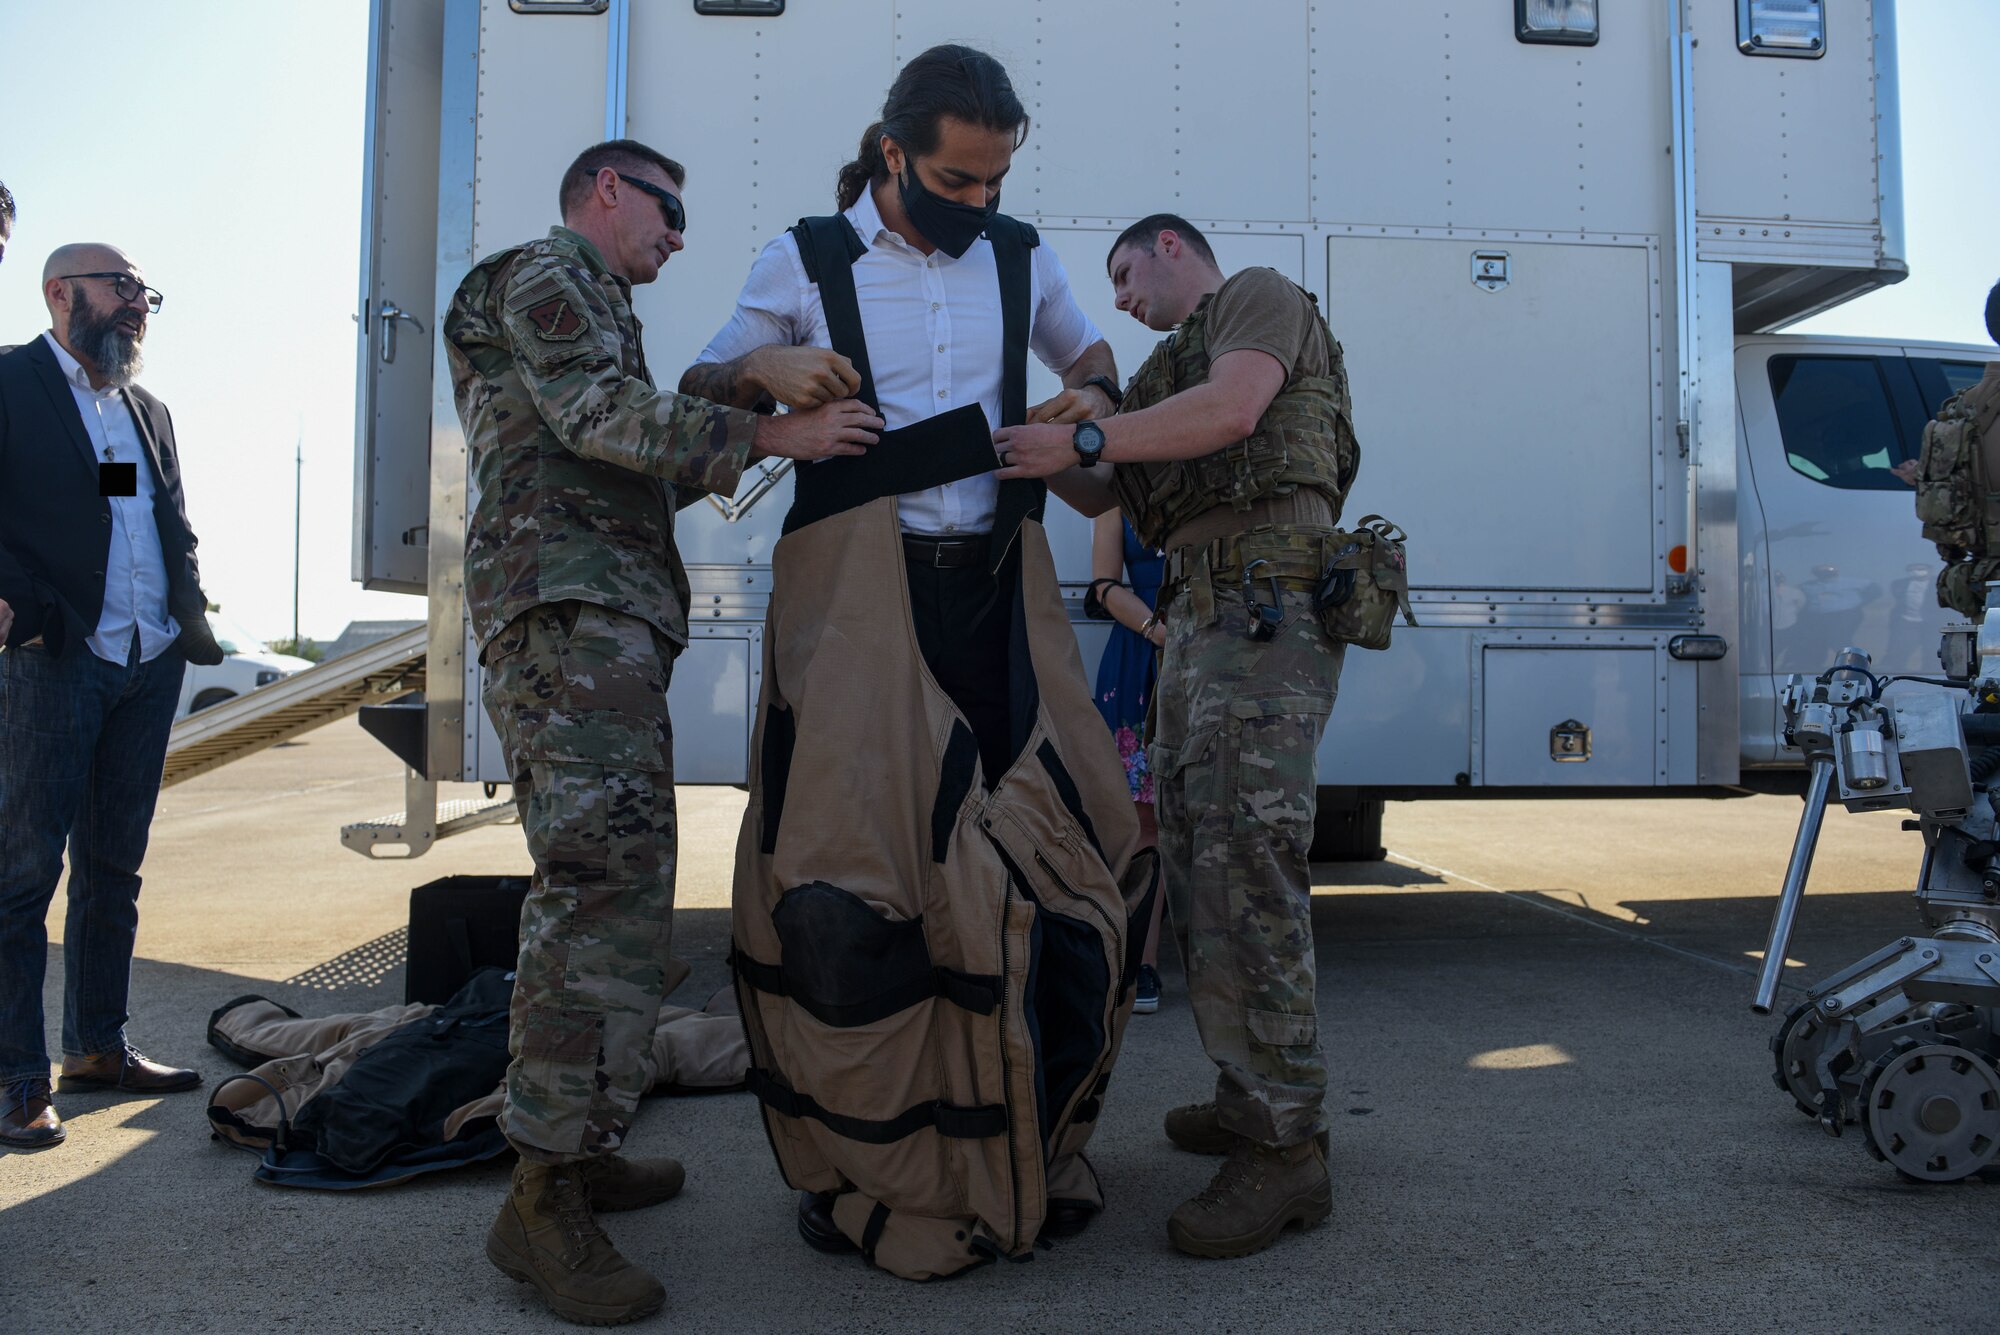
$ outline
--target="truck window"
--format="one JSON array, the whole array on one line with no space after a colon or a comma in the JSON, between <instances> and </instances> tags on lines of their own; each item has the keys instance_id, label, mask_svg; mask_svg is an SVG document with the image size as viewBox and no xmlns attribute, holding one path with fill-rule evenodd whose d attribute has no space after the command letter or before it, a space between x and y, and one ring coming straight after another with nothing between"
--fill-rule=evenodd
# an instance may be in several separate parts
<instances>
[{"instance_id":1,"label":"truck window","mask_svg":"<svg viewBox=\"0 0 2000 1335\"><path fill-rule=\"evenodd\" d=\"M1773 356L1768 367L1782 440L1790 467L1812 480L1841 489L1909 490L1890 470L1905 457L1888 388L1876 358L1867 356Z\"/></svg>"},{"instance_id":2,"label":"truck window","mask_svg":"<svg viewBox=\"0 0 2000 1335\"><path fill-rule=\"evenodd\" d=\"M1982 377L1987 366L1984 361L1921 357L1910 357L1909 364L1925 399L1924 411L1927 420L1934 416L1948 398L1970 387Z\"/></svg>"}]
</instances>

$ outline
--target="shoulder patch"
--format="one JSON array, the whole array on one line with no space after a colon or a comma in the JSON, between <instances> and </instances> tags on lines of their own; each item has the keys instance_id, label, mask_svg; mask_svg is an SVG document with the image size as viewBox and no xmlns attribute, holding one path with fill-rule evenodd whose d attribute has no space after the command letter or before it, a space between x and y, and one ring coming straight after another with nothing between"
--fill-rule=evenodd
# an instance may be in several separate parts
<instances>
[{"instance_id":1,"label":"shoulder patch","mask_svg":"<svg viewBox=\"0 0 2000 1335\"><path fill-rule=\"evenodd\" d=\"M523 313L524 317L533 324L541 338L552 341L573 341L587 329L589 323L572 305L566 297L557 296L546 300Z\"/></svg>"}]
</instances>

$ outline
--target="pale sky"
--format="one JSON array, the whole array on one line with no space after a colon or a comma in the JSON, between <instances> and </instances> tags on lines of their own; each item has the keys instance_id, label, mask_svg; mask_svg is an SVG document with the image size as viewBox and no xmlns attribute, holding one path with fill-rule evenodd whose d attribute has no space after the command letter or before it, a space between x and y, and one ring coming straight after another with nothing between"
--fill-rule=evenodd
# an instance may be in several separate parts
<instances>
[{"instance_id":1,"label":"pale sky","mask_svg":"<svg viewBox=\"0 0 2000 1335\"><path fill-rule=\"evenodd\" d=\"M305 488L301 625L305 635L330 639L350 618L423 616L421 599L365 592L351 582L357 284L368 4L363 0L209 0L195 5L139 0L0 1L0 86L7 94L0 134L0 175L19 201L20 216L0 274L0 345L28 340L47 326L38 283L42 260L59 243L106 240L131 252L166 299L149 332L143 381L173 412L207 591L236 619L272 638L290 634L294 442L303 439ZM1801 326L1819 332L1983 342L1983 295L2000 272L2000 189L1986 93L2000 49L2000 4L1993 0L1901 0L1899 13L1908 280Z\"/></svg>"}]
</instances>

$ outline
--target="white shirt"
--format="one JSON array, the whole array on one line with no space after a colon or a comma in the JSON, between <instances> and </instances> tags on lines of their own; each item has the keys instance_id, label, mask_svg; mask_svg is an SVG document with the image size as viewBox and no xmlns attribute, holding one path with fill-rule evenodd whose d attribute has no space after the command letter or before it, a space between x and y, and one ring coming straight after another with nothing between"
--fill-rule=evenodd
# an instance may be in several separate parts
<instances>
[{"instance_id":1,"label":"white shirt","mask_svg":"<svg viewBox=\"0 0 2000 1335\"><path fill-rule=\"evenodd\" d=\"M885 226L868 189L845 214L869 249L851 266L880 410L888 429L903 427L965 404L980 404L991 427L1000 426L1003 336L996 263L991 243L982 236L956 261L941 251L928 257ZM728 362L765 345L833 347L817 286L808 281L795 240L787 232L767 244L752 267L733 315L697 359L702 363ZM1063 375L1102 335L1074 299L1060 261L1047 245L1031 249L1031 350L1052 370ZM999 483L990 474L903 496L898 504L904 532L930 535L974 535L991 531Z\"/></svg>"},{"instance_id":2,"label":"white shirt","mask_svg":"<svg viewBox=\"0 0 2000 1335\"><path fill-rule=\"evenodd\" d=\"M167 609L168 575L153 508L154 481L129 401L117 387L94 390L83 367L50 333L43 335L54 353L99 461L136 464L136 496L105 498L111 509L111 537L106 558L104 602L96 631L87 642L94 655L122 667L129 662L134 630L138 632L141 662L151 662L173 644L180 631Z\"/></svg>"}]
</instances>

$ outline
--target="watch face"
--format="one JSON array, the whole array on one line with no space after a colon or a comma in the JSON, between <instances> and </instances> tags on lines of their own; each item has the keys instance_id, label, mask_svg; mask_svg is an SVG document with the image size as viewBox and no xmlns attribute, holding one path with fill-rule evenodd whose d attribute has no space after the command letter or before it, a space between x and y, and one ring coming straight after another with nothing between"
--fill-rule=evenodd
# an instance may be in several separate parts
<instances>
[{"instance_id":1,"label":"watch face","mask_svg":"<svg viewBox=\"0 0 2000 1335\"><path fill-rule=\"evenodd\" d=\"M1101 428L1093 422L1086 422L1079 425L1075 433L1075 443L1081 450L1096 451L1102 448L1104 441L1104 434Z\"/></svg>"}]
</instances>

